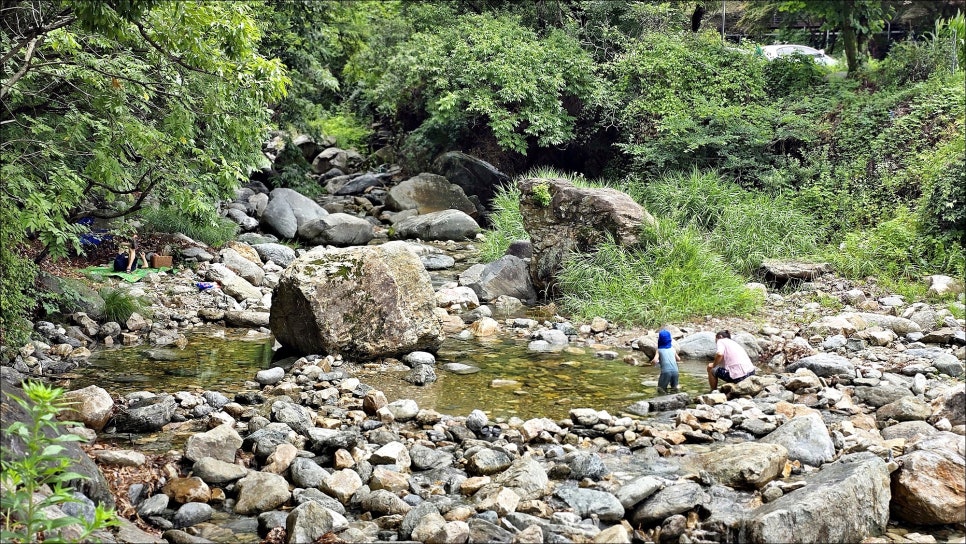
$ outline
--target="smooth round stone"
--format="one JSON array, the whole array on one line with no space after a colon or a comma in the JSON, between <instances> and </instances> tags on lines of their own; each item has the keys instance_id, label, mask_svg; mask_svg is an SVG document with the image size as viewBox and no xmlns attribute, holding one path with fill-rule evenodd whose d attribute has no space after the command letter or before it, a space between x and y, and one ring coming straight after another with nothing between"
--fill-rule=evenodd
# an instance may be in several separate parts
<instances>
[{"instance_id":1,"label":"smooth round stone","mask_svg":"<svg viewBox=\"0 0 966 544\"><path fill-rule=\"evenodd\" d=\"M466 375L475 373L480 372L480 368L475 366L461 363L447 363L442 366L444 370L460 375Z\"/></svg>"}]
</instances>

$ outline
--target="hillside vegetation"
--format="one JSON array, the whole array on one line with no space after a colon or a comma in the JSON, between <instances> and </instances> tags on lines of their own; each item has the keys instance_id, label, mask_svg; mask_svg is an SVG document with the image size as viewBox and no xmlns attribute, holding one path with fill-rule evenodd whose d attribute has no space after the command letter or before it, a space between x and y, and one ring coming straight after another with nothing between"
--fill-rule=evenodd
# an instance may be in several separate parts
<instances>
[{"instance_id":1,"label":"hillside vegetation","mask_svg":"<svg viewBox=\"0 0 966 544\"><path fill-rule=\"evenodd\" d=\"M394 158L411 174L430 169L437 154L456 149L481 157L514 176L549 167L538 175L581 176L629 193L661 220L639 255L610 248L569 263L562 279L565 307L576 315L599 315L627 323L656 323L711 313L747 313L756 303L742 288L766 258L822 259L848 278L875 277L902 292L920 293L923 274L946 273L962 277L966 268L966 166L964 74L966 25L951 1L919 6L882 1L857 3L865 12L845 16L829 3L773 1L737 4L747 41L725 44L714 28L694 29L695 2L573 0L441 2L362 1L268 2L69 2L37 0L10 2L1 16L3 69L0 147L2 162L0 323L4 345L21 341L44 305L33 287L39 265L81 251L84 218L139 218L148 230L179 227L225 239L217 204L261 165L260 148L270 129L279 128ZM777 13L814 20L842 36L837 67L822 68L803 56L764 60L755 45L783 38L808 39L788 28L771 35L757 24ZM491 259L522 234L511 188L503 189L484 250ZM872 60L862 49L888 19L916 28L919 40L894 43L884 60ZM302 189L308 164L295 160L272 184Z\"/></svg>"}]
</instances>

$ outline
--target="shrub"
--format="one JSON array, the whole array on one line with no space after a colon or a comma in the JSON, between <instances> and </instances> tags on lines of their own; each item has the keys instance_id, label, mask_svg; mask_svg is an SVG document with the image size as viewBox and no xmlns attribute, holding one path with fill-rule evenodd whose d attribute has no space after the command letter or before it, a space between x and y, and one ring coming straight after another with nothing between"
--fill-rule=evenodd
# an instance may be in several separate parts
<instances>
[{"instance_id":1,"label":"shrub","mask_svg":"<svg viewBox=\"0 0 966 544\"><path fill-rule=\"evenodd\" d=\"M62 539L61 541L87 542L94 531L118 525L115 513L99 505L95 509L93 520L71 516L52 518L47 516L45 509L78 501L66 486L69 481L86 477L69 471L72 460L65 452L63 443L80 441L79 437L70 433L61 434L61 430L69 422L57 422L56 416L63 406L60 401L63 390L50 387L39 382L24 382L23 389L26 399L15 395L8 396L28 412L28 422L12 422L4 432L22 443L22 455L3 446L0 475L3 491L0 497L0 539L4 542L35 542L41 540L52 542L58 540L58 531L70 526L77 526L79 530L75 539Z\"/></svg>"},{"instance_id":2,"label":"shrub","mask_svg":"<svg viewBox=\"0 0 966 544\"><path fill-rule=\"evenodd\" d=\"M880 275L891 279L916 277L923 262L922 256L919 252L922 248L916 244L918 233L916 218L905 209L900 209L895 217L871 229L848 233L837 249L829 249L826 254L827 259L844 276L857 279Z\"/></svg>"},{"instance_id":3,"label":"shrub","mask_svg":"<svg viewBox=\"0 0 966 544\"><path fill-rule=\"evenodd\" d=\"M764 69L764 88L769 97L778 98L789 96L795 96L811 91L815 87L824 83L824 77L825 71L809 57L799 54L779 57L767 63Z\"/></svg>"},{"instance_id":4,"label":"shrub","mask_svg":"<svg viewBox=\"0 0 966 544\"><path fill-rule=\"evenodd\" d=\"M333 138L338 146L345 149L352 148L360 150L366 149L372 130L351 113L326 113L320 117L307 123L308 128L313 132L325 137Z\"/></svg>"},{"instance_id":5,"label":"shrub","mask_svg":"<svg viewBox=\"0 0 966 544\"><path fill-rule=\"evenodd\" d=\"M3 271L0 275L0 346L20 346L28 340L31 328L28 318L32 313L35 303L32 297L34 279L38 270L32 261L17 254L14 246L6 231L14 226L10 222L0 226L0 267Z\"/></svg>"},{"instance_id":6,"label":"shrub","mask_svg":"<svg viewBox=\"0 0 966 544\"><path fill-rule=\"evenodd\" d=\"M141 217L144 222L144 228L145 232L170 233L181 233L193 239L211 246L217 247L234 238L238 231L238 225L226 217L219 217L212 214L205 217L198 217L187 214L175 207L159 207L157 208L147 208L141 211Z\"/></svg>"},{"instance_id":7,"label":"shrub","mask_svg":"<svg viewBox=\"0 0 966 544\"><path fill-rule=\"evenodd\" d=\"M485 262L491 262L503 256L512 242L518 240L529 240L529 236L524 229L519 206L521 194L517 186L514 184L504 185L499 188L494 196L492 203L493 210L488 217L491 227L484 233L484 241L481 246L481 259Z\"/></svg>"},{"instance_id":8,"label":"shrub","mask_svg":"<svg viewBox=\"0 0 966 544\"><path fill-rule=\"evenodd\" d=\"M561 302L564 308L578 318L587 319L598 315L620 324L654 326L706 315L738 315L750 313L761 303L760 295L744 287L744 282L714 253L694 227L679 229L669 221L659 221L658 228L644 228L642 248L630 251L612 243L602 244L595 253L574 255L566 261L559 277L559 285L563 294Z\"/></svg>"},{"instance_id":9,"label":"shrub","mask_svg":"<svg viewBox=\"0 0 966 544\"><path fill-rule=\"evenodd\" d=\"M132 314L136 312L142 315L147 315L150 307L149 303L143 299L132 295L126 290L122 289L104 288L99 292L104 301L104 306L103 317L108 321L113 321L119 323L124 323L129 319Z\"/></svg>"}]
</instances>

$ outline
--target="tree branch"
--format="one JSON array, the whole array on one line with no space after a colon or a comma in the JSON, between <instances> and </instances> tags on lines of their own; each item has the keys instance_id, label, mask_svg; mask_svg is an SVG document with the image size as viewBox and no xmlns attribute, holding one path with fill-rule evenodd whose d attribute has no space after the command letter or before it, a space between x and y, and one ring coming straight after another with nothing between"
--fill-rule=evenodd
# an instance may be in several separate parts
<instances>
[{"instance_id":1,"label":"tree branch","mask_svg":"<svg viewBox=\"0 0 966 544\"><path fill-rule=\"evenodd\" d=\"M153 48L173 62L186 69L207 75L217 77L217 74L212 73L188 64L181 58L167 51L159 44L150 37L141 22L134 22L140 34Z\"/></svg>"},{"instance_id":2,"label":"tree branch","mask_svg":"<svg viewBox=\"0 0 966 544\"><path fill-rule=\"evenodd\" d=\"M34 38L27 44L27 48L23 65L20 70L11 77L0 89L0 99L3 99L9 92L14 84L23 77L29 68L37 44L43 40L43 36Z\"/></svg>"}]
</instances>

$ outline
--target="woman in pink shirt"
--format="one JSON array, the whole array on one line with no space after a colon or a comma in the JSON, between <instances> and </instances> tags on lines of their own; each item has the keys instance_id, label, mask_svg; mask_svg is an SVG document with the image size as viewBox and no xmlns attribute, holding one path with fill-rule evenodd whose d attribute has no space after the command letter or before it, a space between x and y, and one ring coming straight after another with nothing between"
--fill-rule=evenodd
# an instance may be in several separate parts
<instances>
[{"instance_id":1,"label":"woman in pink shirt","mask_svg":"<svg viewBox=\"0 0 966 544\"><path fill-rule=\"evenodd\" d=\"M707 366L709 384L712 390L717 389L718 378L730 383L737 383L754 374L756 370L744 348L732 339L729 331L725 330L716 333L716 343L717 349L714 361Z\"/></svg>"}]
</instances>

